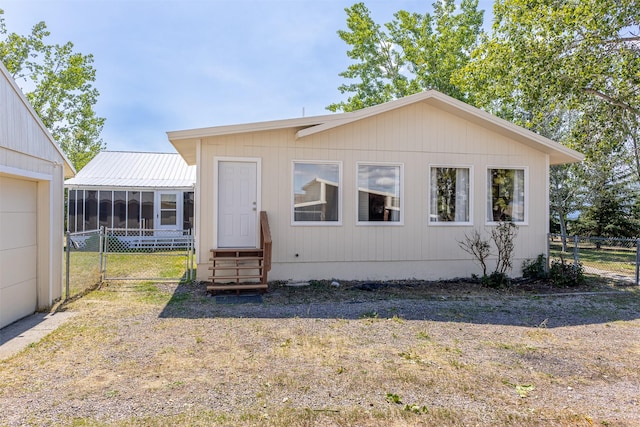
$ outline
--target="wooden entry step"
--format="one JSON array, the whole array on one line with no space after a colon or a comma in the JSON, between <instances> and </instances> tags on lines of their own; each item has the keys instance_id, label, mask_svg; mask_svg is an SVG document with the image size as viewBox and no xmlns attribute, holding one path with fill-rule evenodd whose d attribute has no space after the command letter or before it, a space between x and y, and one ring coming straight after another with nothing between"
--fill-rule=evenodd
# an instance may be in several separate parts
<instances>
[{"instance_id":1,"label":"wooden entry step","mask_svg":"<svg viewBox=\"0 0 640 427\"><path fill-rule=\"evenodd\" d=\"M224 290L236 290L238 294L240 290L260 290L265 293L267 286L267 269L265 265L264 250L257 248L226 248L222 249L211 249L210 266L211 275L208 277L211 282L206 288L213 293Z\"/></svg>"}]
</instances>

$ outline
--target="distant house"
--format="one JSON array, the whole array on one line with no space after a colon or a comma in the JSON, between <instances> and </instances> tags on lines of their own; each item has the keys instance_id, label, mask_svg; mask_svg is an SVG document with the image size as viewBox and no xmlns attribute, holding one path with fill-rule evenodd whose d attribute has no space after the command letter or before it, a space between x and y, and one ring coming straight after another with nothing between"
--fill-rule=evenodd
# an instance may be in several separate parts
<instances>
[{"instance_id":1,"label":"distant house","mask_svg":"<svg viewBox=\"0 0 640 427\"><path fill-rule=\"evenodd\" d=\"M122 152L114 151L103 151L91 160L75 177L65 181L65 186L68 190L68 207L67 230L73 233L96 230L100 227L123 229L124 234L138 235L144 231L145 234L167 230L192 230L194 223L194 203L195 167L189 167L177 153Z\"/></svg>"},{"instance_id":2,"label":"distant house","mask_svg":"<svg viewBox=\"0 0 640 427\"><path fill-rule=\"evenodd\" d=\"M168 132L168 138L188 164L197 166L196 203L198 274L199 280L212 280L219 275L214 259L262 256L264 217L258 212L265 211L272 244L270 280L343 279L437 279L469 276L480 271L472 258L458 245L474 228L485 234L500 221L512 221L518 225L513 275L519 275L521 261L547 251L549 165L582 161L582 154L436 91L428 91L351 113ZM234 264L239 273L245 264L237 259ZM234 277L221 269L224 279Z\"/></svg>"},{"instance_id":3,"label":"distant house","mask_svg":"<svg viewBox=\"0 0 640 427\"><path fill-rule=\"evenodd\" d=\"M64 177L74 176L75 170L53 139L4 66L0 63L0 328L5 326L40 309L48 307L62 296L63 216L64 197L63 190Z\"/></svg>"}]
</instances>

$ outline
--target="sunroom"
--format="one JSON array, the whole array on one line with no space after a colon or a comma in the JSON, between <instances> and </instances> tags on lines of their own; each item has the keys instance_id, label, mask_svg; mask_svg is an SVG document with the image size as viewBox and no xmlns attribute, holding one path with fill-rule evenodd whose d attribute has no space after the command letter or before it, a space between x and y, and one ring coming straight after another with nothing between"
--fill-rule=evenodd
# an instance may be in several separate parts
<instances>
[{"instance_id":1,"label":"sunroom","mask_svg":"<svg viewBox=\"0 0 640 427\"><path fill-rule=\"evenodd\" d=\"M84 233L96 230L101 227L118 230L118 236L130 237L182 234L190 233L194 226L194 201L195 167L189 167L177 153L112 152L102 151L73 178L64 182L67 193L67 207L66 230L72 233Z\"/></svg>"}]
</instances>

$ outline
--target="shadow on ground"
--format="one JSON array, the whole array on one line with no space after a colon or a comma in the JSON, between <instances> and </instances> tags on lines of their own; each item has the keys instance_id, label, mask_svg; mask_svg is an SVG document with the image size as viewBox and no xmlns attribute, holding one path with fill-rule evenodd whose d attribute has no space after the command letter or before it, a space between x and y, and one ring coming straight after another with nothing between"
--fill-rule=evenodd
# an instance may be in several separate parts
<instances>
[{"instance_id":1,"label":"shadow on ground","mask_svg":"<svg viewBox=\"0 0 640 427\"><path fill-rule=\"evenodd\" d=\"M640 292L634 287L605 290L539 294L530 292L510 293L488 290L477 292L477 288L467 292L458 286L453 290L438 288L433 292L425 292L424 283L416 284L404 283L394 291L393 286L344 286L340 289L323 288L319 291L312 286L304 288L288 288L281 286L272 286L267 294L228 294L213 296L206 292L205 283L179 283L175 288L171 298L160 314L160 318L305 318L332 319L401 318L405 320L420 320L553 328L557 327L607 323L640 319Z\"/></svg>"}]
</instances>

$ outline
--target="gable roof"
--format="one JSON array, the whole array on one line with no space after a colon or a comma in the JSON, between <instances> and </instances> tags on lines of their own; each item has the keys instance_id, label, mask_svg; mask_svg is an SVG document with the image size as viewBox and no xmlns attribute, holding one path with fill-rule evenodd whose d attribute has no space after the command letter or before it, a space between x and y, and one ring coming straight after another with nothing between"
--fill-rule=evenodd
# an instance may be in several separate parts
<instances>
[{"instance_id":1,"label":"gable roof","mask_svg":"<svg viewBox=\"0 0 640 427\"><path fill-rule=\"evenodd\" d=\"M53 137L29 102L24 94L2 62L0 60L0 73L9 84L9 85L18 97L31 117L42 131L46 138L48 140L56 155L59 155L62 159L62 164L64 172L64 177L70 177L75 175L76 171L74 167L60 147L55 141ZM28 149L28 145L22 147Z\"/></svg>"},{"instance_id":2,"label":"gable roof","mask_svg":"<svg viewBox=\"0 0 640 427\"><path fill-rule=\"evenodd\" d=\"M158 188L166 188L187 189L194 186L196 179L196 172L195 167L187 165L180 155L175 153L126 152L115 151L101 151L72 178L65 181L65 187L74 187L85 186L89 187Z\"/></svg>"},{"instance_id":3,"label":"gable roof","mask_svg":"<svg viewBox=\"0 0 640 427\"><path fill-rule=\"evenodd\" d=\"M196 144L199 139L212 136L224 135L289 128L298 128L295 137L299 140L309 136L416 103L423 102L503 135L548 154L552 165L582 161L585 157L580 153L542 136L435 90L429 90L385 103L352 112L303 118L225 126L221 126L189 130L167 132L168 139L189 164L196 164Z\"/></svg>"}]
</instances>

